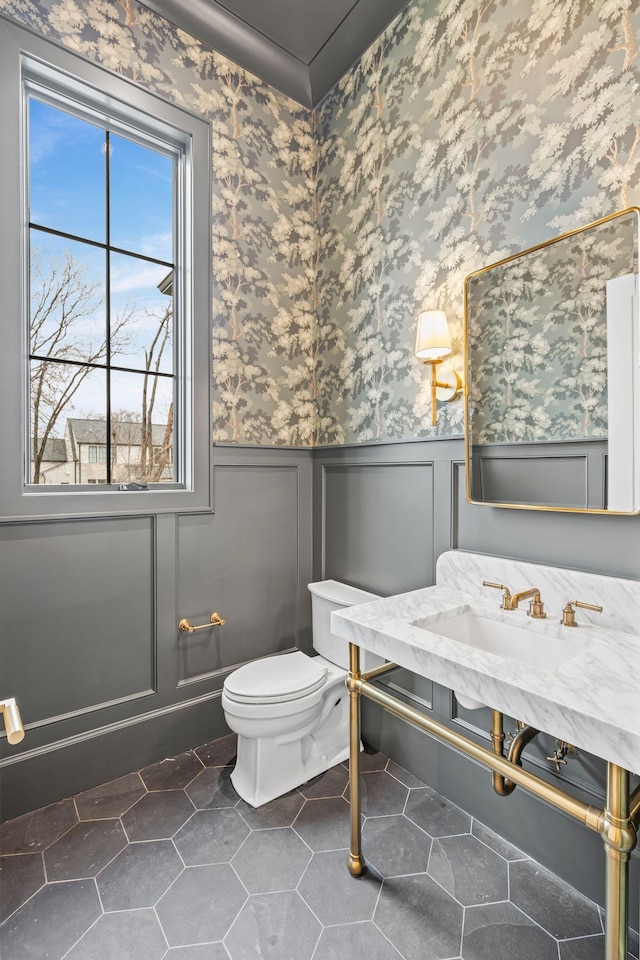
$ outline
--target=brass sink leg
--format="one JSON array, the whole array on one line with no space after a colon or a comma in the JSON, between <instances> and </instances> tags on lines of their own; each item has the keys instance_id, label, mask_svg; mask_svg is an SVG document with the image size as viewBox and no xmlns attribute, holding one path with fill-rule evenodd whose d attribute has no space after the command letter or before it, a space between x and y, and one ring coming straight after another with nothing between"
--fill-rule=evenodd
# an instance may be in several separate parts
<instances>
[{"instance_id":1,"label":"brass sink leg","mask_svg":"<svg viewBox=\"0 0 640 960\"><path fill-rule=\"evenodd\" d=\"M629 772L614 764L607 763L607 788L606 805L601 821L600 834L604 841L606 864L605 899L606 920L605 925L605 960L626 960L628 953L628 880L630 855L636 844L636 832L630 817L629 788Z\"/></svg>"},{"instance_id":2,"label":"brass sink leg","mask_svg":"<svg viewBox=\"0 0 640 960\"><path fill-rule=\"evenodd\" d=\"M357 877L363 873L365 865L361 845L361 802L360 757L361 723L360 685L361 681L359 647L349 643L350 671L347 684L349 692L350 726L349 792L350 796L350 817L351 833L350 850L347 862L348 868L352 876Z\"/></svg>"}]
</instances>

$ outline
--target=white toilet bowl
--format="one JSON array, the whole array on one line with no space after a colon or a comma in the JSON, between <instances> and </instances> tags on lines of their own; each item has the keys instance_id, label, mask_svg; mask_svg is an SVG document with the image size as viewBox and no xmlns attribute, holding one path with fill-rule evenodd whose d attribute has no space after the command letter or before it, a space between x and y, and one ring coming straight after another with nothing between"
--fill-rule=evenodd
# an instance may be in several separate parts
<instances>
[{"instance_id":1,"label":"white toilet bowl","mask_svg":"<svg viewBox=\"0 0 640 960\"><path fill-rule=\"evenodd\" d=\"M230 779L240 797L256 808L313 778L349 756L349 719L346 663L348 645L330 635L330 611L341 607L379 598L332 580L310 585L314 606L314 647L326 648L332 659L321 656L310 657L299 651L261 659L245 665L232 673L225 681L221 701L229 728L238 734L238 757ZM372 669L384 662L368 653L361 669ZM333 659L342 660L342 665L334 664Z\"/></svg>"}]
</instances>

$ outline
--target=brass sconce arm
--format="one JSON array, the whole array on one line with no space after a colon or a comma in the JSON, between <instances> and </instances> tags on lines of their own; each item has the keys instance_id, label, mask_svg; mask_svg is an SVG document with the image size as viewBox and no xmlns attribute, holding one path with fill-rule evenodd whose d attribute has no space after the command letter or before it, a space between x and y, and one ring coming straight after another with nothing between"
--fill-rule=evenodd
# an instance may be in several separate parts
<instances>
[{"instance_id":1,"label":"brass sconce arm","mask_svg":"<svg viewBox=\"0 0 640 960\"><path fill-rule=\"evenodd\" d=\"M448 401L455 398L462 386L462 382L457 372L449 370L442 373L442 380L437 379L437 365L443 362L441 360L424 360L425 365L431 364L431 381L430 379L432 412L431 423L434 427L437 423L437 399Z\"/></svg>"}]
</instances>

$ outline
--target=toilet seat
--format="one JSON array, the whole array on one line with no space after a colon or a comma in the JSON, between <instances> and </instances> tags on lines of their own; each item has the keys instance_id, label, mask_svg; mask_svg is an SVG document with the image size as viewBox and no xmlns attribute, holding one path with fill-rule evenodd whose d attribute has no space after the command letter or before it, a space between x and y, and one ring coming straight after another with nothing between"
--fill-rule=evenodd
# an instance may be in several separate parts
<instances>
[{"instance_id":1,"label":"toilet seat","mask_svg":"<svg viewBox=\"0 0 640 960\"><path fill-rule=\"evenodd\" d=\"M328 669L316 658L310 657L300 651L254 661L235 670L224 682L224 692L229 699L237 703L254 704L271 704L284 703L306 697L318 690L325 684Z\"/></svg>"}]
</instances>

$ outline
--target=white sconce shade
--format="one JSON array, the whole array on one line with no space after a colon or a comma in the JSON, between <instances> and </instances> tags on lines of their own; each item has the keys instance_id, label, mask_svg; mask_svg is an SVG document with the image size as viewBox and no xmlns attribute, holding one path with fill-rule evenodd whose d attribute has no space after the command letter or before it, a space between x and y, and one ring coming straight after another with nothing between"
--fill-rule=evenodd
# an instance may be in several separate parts
<instances>
[{"instance_id":1,"label":"white sconce shade","mask_svg":"<svg viewBox=\"0 0 640 960\"><path fill-rule=\"evenodd\" d=\"M450 333L445 313L439 310L430 310L420 313L418 320L415 354L419 359L427 361L439 360L451 354L452 350Z\"/></svg>"}]
</instances>

